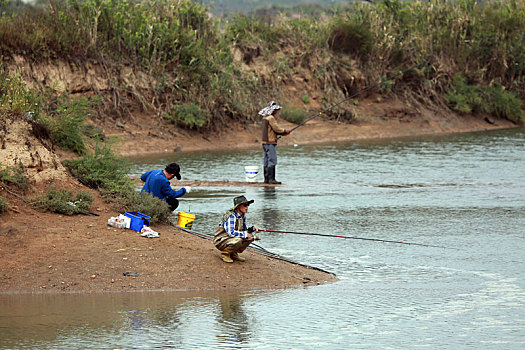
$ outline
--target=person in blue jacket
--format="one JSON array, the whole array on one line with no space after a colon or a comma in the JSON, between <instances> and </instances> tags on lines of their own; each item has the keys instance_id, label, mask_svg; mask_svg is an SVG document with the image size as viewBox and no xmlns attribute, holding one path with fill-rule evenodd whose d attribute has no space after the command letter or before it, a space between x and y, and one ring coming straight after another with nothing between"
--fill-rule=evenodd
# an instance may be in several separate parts
<instances>
[{"instance_id":1,"label":"person in blue jacket","mask_svg":"<svg viewBox=\"0 0 525 350\"><path fill-rule=\"evenodd\" d=\"M141 180L145 182L141 192L151 193L155 197L166 201L169 206L171 211L174 211L179 205L177 198L181 197L190 192L191 188L190 186L186 186L176 191L171 188L170 180L175 177L179 180L181 179L180 168L177 163L171 163L166 166L164 170L151 170L141 175Z\"/></svg>"}]
</instances>

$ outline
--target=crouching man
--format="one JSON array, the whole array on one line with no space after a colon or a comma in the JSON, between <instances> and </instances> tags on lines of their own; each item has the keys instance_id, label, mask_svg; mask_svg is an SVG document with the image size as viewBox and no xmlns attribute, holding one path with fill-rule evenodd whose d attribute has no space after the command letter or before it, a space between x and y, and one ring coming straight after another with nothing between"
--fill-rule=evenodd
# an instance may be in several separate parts
<instances>
[{"instance_id":1,"label":"crouching man","mask_svg":"<svg viewBox=\"0 0 525 350\"><path fill-rule=\"evenodd\" d=\"M176 199L190 192L191 188L190 186L186 186L176 191L171 188L170 180L171 180L175 177L179 180L181 179L180 170L180 166L176 163L171 163L166 166L164 170L151 170L141 175L141 180L145 183L141 191L142 192L151 193L153 197L155 197L165 201L169 206L172 213L178 206L180 202Z\"/></svg>"},{"instance_id":2,"label":"crouching man","mask_svg":"<svg viewBox=\"0 0 525 350\"><path fill-rule=\"evenodd\" d=\"M239 196L234 198L234 207L229 210L223 217L216 230L213 242L216 248L221 251L221 258L224 262L231 263L235 261L245 261L245 258L238 256L255 240L254 232L259 232L260 228L255 226L248 227L246 223L246 215L249 205L255 201L253 200L248 201L245 196Z\"/></svg>"}]
</instances>

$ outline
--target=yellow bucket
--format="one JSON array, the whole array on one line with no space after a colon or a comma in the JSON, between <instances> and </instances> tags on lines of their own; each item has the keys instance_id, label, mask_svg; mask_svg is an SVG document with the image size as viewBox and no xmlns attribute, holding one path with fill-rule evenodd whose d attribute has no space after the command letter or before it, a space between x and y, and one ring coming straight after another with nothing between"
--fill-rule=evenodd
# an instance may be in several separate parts
<instances>
[{"instance_id":1,"label":"yellow bucket","mask_svg":"<svg viewBox=\"0 0 525 350\"><path fill-rule=\"evenodd\" d=\"M177 226L188 229L191 229L192 227L193 222L195 218L195 215L193 214L182 212L178 212Z\"/></svg>"}]
</instances>

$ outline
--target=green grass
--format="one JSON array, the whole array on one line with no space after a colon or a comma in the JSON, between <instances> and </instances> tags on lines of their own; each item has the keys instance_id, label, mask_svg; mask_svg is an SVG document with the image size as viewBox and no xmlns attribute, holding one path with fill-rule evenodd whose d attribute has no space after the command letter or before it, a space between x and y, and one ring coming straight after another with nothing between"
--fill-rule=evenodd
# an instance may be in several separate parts
<instances>
[{"instance_id":1,"label":"green grass","mask_svg":"<svg viewBox=\"0 0 525 350\"><path fill-rule=\"evenodd\" d=\"M40 100L37 93L27 88L20 74L13 75L3 69L0 63L0 118L5 119L7 115L24 115L29 112L36 113L35 117L37 117L40 110L39 104Z\"/></svg>"}]
</instances>

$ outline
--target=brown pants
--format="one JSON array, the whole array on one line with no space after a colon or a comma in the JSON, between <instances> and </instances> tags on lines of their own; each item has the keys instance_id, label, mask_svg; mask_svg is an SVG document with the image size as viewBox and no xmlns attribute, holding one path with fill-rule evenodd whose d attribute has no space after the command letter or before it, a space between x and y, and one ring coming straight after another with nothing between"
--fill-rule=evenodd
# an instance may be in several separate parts
<instances>
[{"instance_id":1,"label":"brown pants","mask_svg":"<svg viewBox=\"0 0 525 350\"><path fill-rule=\"evenodd\" d=\"M228 237L226 238L222 237L214 240L215 245L218 250L223 251L225 250L231 253L235 252L242 253L255 239L244 239L240 237Z\"/></svg>"}]
</instances>

